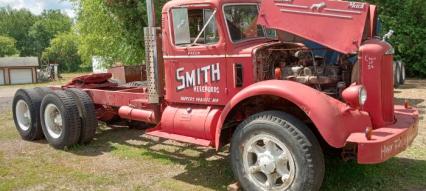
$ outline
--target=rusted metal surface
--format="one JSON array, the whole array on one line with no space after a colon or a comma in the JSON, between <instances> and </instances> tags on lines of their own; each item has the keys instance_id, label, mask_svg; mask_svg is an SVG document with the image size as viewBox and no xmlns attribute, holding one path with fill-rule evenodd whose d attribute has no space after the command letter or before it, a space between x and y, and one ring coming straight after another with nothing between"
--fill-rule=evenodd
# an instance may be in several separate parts
<instances>
[{"instance_id":1,"label":"rusted metal surface","mask_svg":"<svg viewBox=\"0 0 426 191\"><path fill-rule=\"evenodd\" d=\"M119 108L118 113L119 116L124 119L134 120L136 121L140 121L148 123L157 123L157 121L155 111L151 110L140 109L136 109L128 106L123 106Z\"/></svg>"},{"instance_id":2,"label":"rusted metal surface","mask_svg":"<svg viewBox=\"0 0 426 191\"><path fill-rule=\"evenodd\" d=\"M144 81L147 79L146 76L146 69L145 65L139 65L135 66L121 66L115 67L108 69L108 72L112 74L112 79L117 81L121 84L127 83L135 81Z\"/></svg>"},{"instance_id":3,"label":"rusted metal surface","mask_svg":"<svg viewBox=\"0 0 426 191\"><path fill-rule=\"evenodd\" d=\"M352 143L356 143L358 147L357 158L358 163L365 164L374 164L383 162L403 151L409 147L417 135L418 131L419 114L416 109L406 109L402 106L395 106L395 113L396 123L388 126L376 129L372 131L371 140L368 140L364 132L359 132L353 133L348 137L348 142Z\"/></svg>"}]
</instances>

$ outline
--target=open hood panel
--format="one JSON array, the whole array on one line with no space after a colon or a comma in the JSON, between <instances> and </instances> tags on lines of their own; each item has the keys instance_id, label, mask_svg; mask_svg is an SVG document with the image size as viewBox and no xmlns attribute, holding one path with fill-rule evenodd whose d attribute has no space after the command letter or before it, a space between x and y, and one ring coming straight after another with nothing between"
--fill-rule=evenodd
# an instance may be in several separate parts
<instances>
[{"instance_id":1,"label":"open hood panel","mask_svg":"<svg viewBox=\"0 0 426 191\"><path fill-rule=\"evenodd\" d=\"M262 25L268 28L273 28L291 33L320 44L337 51L346 54L356 52L362 41L363 35L369 36L369 30L365 30L365 27L369 27L368 21L369 19L369 4L367 3L330 0L263 0L261 4L260 12L258 20L258 24Z\"/></svg>"}]
</instances>

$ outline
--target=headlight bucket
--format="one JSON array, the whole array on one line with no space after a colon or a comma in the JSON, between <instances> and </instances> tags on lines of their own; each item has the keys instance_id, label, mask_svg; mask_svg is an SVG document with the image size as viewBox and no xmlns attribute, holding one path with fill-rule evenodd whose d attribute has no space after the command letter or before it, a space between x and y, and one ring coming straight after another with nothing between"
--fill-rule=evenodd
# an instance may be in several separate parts
<instances>
[{"instance_id":1,"label":"headlight bucket","mask_svg":"<svg viewBox=\"0 0 426 191\"><path fill-rule=\"evenodd\" d=\"M353 85L347 88L342 92L342 96L348 105L354 108L360 109L365 103L367 99L367 92L363 85Z\"/></svg>"}]
</instances>

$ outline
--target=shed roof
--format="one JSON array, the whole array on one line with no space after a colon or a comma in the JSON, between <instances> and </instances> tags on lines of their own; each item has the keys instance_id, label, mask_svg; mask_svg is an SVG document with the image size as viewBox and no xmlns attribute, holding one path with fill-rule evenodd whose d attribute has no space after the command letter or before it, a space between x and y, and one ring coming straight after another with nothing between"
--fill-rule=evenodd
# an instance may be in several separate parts
<instances>
[{"instance_id":1,"label":"shed roof","mask_svg":"<svg viewBox=\"0 0 426 191\"><path fill-rule=\"evenodd\" d=\"M2 57L4 58L0 58L0 67L30 67L39 66L38 59L37 57Z\"/></svg>"}]
</instances>

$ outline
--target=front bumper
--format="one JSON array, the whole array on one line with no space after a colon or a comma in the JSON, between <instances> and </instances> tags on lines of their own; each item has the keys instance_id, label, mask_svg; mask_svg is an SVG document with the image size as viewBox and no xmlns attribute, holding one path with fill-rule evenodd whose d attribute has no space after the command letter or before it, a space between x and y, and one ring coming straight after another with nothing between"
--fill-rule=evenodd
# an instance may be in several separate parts
<instances>
[{"instance_id":1,"label":"front bumper","mask_svg":"<svg viewBox=\"0 0 426 191\"><path fill-rule=\"evenodd\" d=\"M383 162L405 150L414 140L418 133L418 127L419 117L418 110L414 108L410 109L405 109L404 106L395 106L395 113L396 123L392 125L375 129L373 131L371 140L367 140L365 132L360 132L352 133L347 140L348 143L352 143L357 145L357 161L361 164L374 164Z\"/></svg>"}]
</instances>

